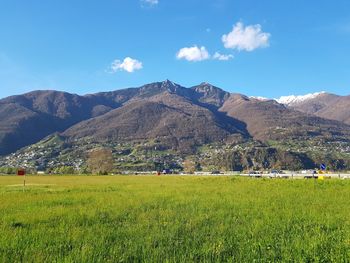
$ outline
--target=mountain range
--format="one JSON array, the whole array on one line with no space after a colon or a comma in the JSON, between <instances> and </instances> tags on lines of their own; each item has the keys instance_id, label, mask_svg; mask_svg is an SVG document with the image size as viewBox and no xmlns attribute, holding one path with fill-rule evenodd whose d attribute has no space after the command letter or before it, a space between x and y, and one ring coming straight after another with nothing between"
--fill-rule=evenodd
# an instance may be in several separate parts
<instances>
[{"instance_id":1,"label":"mountain range","mask_svg":"<svg viewBox=\"0 0 350 263\"><path fill-rule=\"evenodd\" d=\"M236 146L249 143L273 147L291 152L305 152L300 147L300 142L316 145L341 145L343 156L332 157L332 160L347 158L347 148L350 141L350 96L340 96L323 92L304 97L283 97L278 100L272 100L249 97L242 94L227 92L208 83L202 83L193 87L187 88L167 80L162 82L157 82L138 87L81 96L57 91L35 91L21 95L8 97L0 100L0 155L5 156L19 152L44 140L49 136L58 136L68 145L99 144L113 144L117 151L117 146L132 142L141 145L145 143L180 156L190 156L200 152L207 145L231 146L231 153Z\"/></svg>"}]
</instances>

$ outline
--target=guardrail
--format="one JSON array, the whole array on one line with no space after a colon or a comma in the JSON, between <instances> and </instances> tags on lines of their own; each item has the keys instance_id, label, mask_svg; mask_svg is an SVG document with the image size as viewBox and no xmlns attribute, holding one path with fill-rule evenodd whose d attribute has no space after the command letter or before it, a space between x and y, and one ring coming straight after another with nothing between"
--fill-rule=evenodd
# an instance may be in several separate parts
<instances>
[{"instance_id":1,"label":"guardrail","mask_svg":"<svg viewBox=\"0 0 350 263\"><path fill-rule=\"evenodd\" d=\"M350 174L338 173L321 174L301 173L286 173L280 174L270 173L268 174L241 174L240 176L250 177L259 178L275 178L296 179L344 179L350 179Z\"/></svg>"}]
</instances>

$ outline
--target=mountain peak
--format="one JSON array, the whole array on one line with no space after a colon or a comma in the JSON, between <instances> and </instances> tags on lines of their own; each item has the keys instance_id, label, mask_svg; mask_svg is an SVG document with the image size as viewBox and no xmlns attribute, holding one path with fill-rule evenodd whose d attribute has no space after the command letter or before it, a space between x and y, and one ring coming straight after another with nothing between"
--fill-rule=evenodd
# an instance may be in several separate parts
<instances>
[{"instance_id":1,"label":"mountain peak","mask_svg":"<svg viewBox=\"0 0 350 263\"><path fill-rule=\"evenodd\" d=\"M211 84L206 82L202 82L202 83L198 85L191 88L194 91L198 94L199 94L200 98L199 100L202 102L208 103L214 105L218 107L222 106L224 102L230 95L229 93Z\"/></svg>"},{"instance_id":2,"label":"mountain peak","mask_svg":"<svg viewBox=\"0 0 350 263\"><path fill-rule=\"evenodd\" d=\"M198 92L205 93L211 93L216 92L214 93L221 92L226 92L222 90L222 89L215 86L207 82L203 82L198 85L191 88Z\"/></svg>"},{"instance_id":3,"label":"mountain peak","mask_svg":"<svg viewBox=\"0 0 350 263\"><path fill-rule=\"evenodd\" d=\"M166 90L170 92L175 92L180 88L182 88L182 86L168 79L165 79L167 80L161 82L161 84L160 89L162 90Z\"/></svg>"},{"instance_id":4,"label":"mountain peak","mask_svg":"<svg viewBox=\"0 0 350 263\"><path fill-rule=\"evenodd\" d=\"M174 86L179 86L181 85L177 84L174 82L168 79L165 80L161 82L162 86L171 86L176 87Z\"/></svg>"},{"instance_id":5,"label":"mountain peak","mask_svg":"<svg viewBox=\"0 0 350 263\"><path fill-rule=\"evenodd\" d=\"M201 82L199 86L213 86L213 85L207 82L202 82L202 84Z\"/></svg>"}]
</instances>

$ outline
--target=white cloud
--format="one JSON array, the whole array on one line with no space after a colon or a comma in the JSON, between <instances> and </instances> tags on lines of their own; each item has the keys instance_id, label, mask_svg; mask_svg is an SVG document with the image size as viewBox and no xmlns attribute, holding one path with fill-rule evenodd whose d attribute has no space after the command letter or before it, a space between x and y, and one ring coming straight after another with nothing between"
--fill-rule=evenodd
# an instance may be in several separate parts
<instances>
[{"instance_id":1,"label":"white cloud","mask_svg":"<svg viewBox=\"0 0 350 263\"><path fill-rule=\"evenodd\" d=\"M225 61L230 60L234 58L234 56L230 54L220 54L219 52L215 52L214 56L213 54L213 59L219 60L221 61Z\"/></svg>"},{"instance_id":2,"label":"white cloud","mask_svg":"<svg viewBox=\"0 0 350 263\"><path fill-rule=\"evenodd\" d=\"M126 71L130 73L134 72L135 70L139 70L143 68L143 63L135 59L129 58L131 57L126 57L123 61L119 60L118 59L113 61L110 68L111 72L111 73L115 73L118 71Z\"/></svg>"},{"instance_id":3,"label":"white cloud","mask_svg":"<svg viewBox=\"0 0 350 263\"><path fill-rule=\"evenodd\" d=\"M148 4L152 6L155 5L159 4L159 1L157 0L142 0L142 2Z\"/></svg>"},{"instance_id":4,"label":"white cloud","mask_svg":"<svg viewBox=\"0 0 350 263\"><path fill-rule=\"evenodd\" d=\"M245 27L243 23L239 22L235 26L234 24L232 31L222 36L222 40L224 44L225 48L236 49L240 51L244 50L247 51L252 51L258 48L263 48L269 46L269 39L272 34L263 32L260 24L254 25L250 25Z\"/></svg>"},{"instance_id":5,"label":"white cloud","mask_svg":"<svg viewBox=\"0 0 350 263\"><path fill-rule=\"evenodd\" d=\"M210 58L209 52L208 52L204 46L200 47L196 46L190 47L185 47L180 49L176 55L177 59L184 59L188 61L192 61L194 62L206 60Z\"/></svg>"}]
</instances>

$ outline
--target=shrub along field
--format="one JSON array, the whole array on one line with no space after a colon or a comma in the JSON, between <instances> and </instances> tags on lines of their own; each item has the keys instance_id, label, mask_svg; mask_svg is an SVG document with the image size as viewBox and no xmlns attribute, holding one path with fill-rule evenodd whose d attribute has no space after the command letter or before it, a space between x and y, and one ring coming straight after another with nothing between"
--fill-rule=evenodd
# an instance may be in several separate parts
<instances>
[{"instance_id":1,"label":"shrub along field","mask_svg":"<svg viewBox=\"0 0 350 263\"><path fill-rule=\"evenodd\" d=\"M322 262L350 262L350 181L342 180L274 180L231 177L131 176L28 176L25 192L21 186L23 178L14 176L0 176L0 262L145 262L187 262L192 261L229 262L265 262L269 261Z\"/></svg>"}]
</instances>

